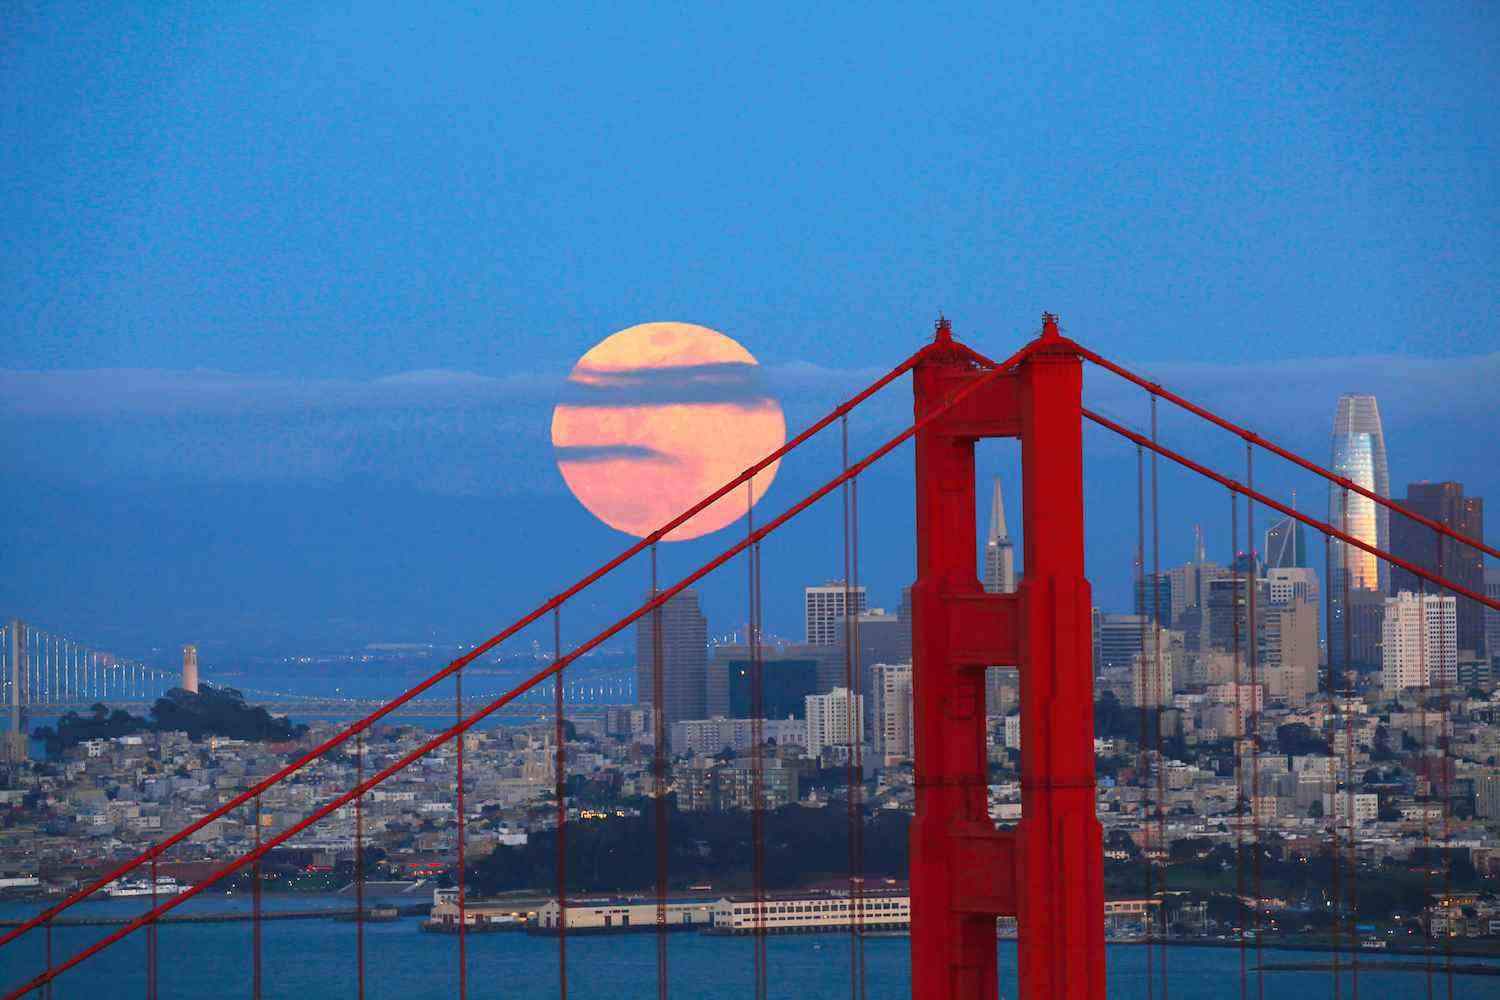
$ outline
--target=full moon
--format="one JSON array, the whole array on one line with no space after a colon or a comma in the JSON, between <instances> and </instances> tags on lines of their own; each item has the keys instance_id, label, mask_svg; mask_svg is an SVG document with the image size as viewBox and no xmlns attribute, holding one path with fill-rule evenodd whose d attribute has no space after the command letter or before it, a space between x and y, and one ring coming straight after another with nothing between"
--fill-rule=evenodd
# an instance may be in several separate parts
<instances>
[{"instance_id":1,"label":"full moon","mask_svg":"<svg viewBox=\"0 0 1500 1000\"><path fill-rule=\"evenodd\" d=\"M575 497L595 516L617 530L640 537L646 536L785 443L786 429L781 406L762 386L757 359L734 339L706 327L677 322L654 322L625 328L601 341L576 363L552 418L551 433L560 472ZM664 537L675 542L695 538L728 526L747 513L747 490L742 485ZM755 475L750 503L758 502L774 480L779 462Z\"/></svg>"}]
</instances>

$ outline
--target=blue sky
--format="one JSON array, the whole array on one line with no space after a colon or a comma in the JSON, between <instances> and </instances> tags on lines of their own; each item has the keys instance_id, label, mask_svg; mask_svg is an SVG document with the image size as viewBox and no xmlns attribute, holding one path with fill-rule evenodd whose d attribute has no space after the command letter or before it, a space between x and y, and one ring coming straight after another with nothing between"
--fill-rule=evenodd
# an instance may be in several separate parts
<instances>
[{"instance_id":1,"label":"blue sky","mask_svg":"<svg viewBox=\"0 0 1500 1000\"><path fill-rule=\"evenodd\" d=\"M546 435L565 371L597 340L632 323L671 318L722 329L756 353L795 427L915 349L941 309L987 354L1009 354L1052 308L1079 341L1138 364L1322 458L1337 393L1374 390L1385 408L1393 481L1454 477L1495 498L1497 323L1499 15L1480 4L1081 5L1044 13L1025 6L745 8L555 6L517 14L443 5L151 5L13 4L0 17L0 411L3 576L0 606L56 628L138 647L196 639L229 652L263 643L480 637L625 543L566 497ZM1124 602L1134 512L1117 506L1134 457L1099 440L1091 470L1091 571L1104 604ZM910 571L908 460L865 488L867 576L885 605ZM795 631L797 586L838 572L831 512L766 560L772 624ZM1165 560L1185 556L1192 520L1227 520L1227 499L1183 487L1164 509ZM778 508L827 473L834 446L787 468L768 502ZM900 428L901 390L854 427L857 444ZM724 544L729 532L673 548L665 560L679 571ZM1183 442L1238 468L1235 446L1182 425ZM1140 401L1090 379L1102 405L1139 418ZM737 602L726 586L710 606L727 630ZM641 575L600 600L600 616L645 583ZM1010 472L1005 447L992 447L983 468Z\"/></svg>"}]
</instances>

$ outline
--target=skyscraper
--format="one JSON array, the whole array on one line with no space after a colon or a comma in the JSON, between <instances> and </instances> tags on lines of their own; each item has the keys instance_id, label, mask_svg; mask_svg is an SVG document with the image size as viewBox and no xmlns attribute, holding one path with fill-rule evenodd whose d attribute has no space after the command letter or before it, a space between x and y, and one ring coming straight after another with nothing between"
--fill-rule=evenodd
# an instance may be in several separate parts
<instances>
[{"instance_id":1,"label":"skyscraper","mask_svg":"<svg viewBox=\"0 0 1500 1000\"><path fill-rule=\"evenodd\" d=\"M984 569L983 586L987 593L1012 593L1017 589L1014 563L1015 555L1014 546L1008 534L1000 479L997 475L994 479L989 531L984 552Z\"/></svg>"},{"instance_id":2,"label":"skyscraper","mask_svg":"<svg viewBox=\"0 0 1500 1000\"><path fill-rule=\"evenodd\" d=\"M1391 518L1390 541L1393 554L1476 592L1482 592L1484 579L1483 556L1478 549L1438 534L1432 529L1401 515ZM1408 484L1403 506L1462 535L1479 540L1483 539L1483 498L1464 495L1462 483L1450 482ZM1484 642L1484 606L1462 598L1457 607L1458 650L1481 652ZM1415 574L1398 566L1392 566L1391 583L1393 591L1422 592L1425 582Z\"/></svg>"},{"instance_id":3,"label":"skyscraper","mask_svg":"<svg viewBox=\"0 0 1500 1000\"><path fill-rule=\"evenodd\" d=\"M636 695L638 705L653 705L655 689L654 668L658 649L657 636L659 620L663 726L669 730L672 723L689 719L701 719L706 716L707 620L701 612L697 592L690 589L681 592L664 603L657 612L640 618L636 627Z\"/></svg>"},{"instance_id":4,"label":"skyscraper","mask_svg":"<svg viewBox=\"0 0 1500 1000\"><path fill-rule=\"evenodd\" d=\"M806 642L813 645L838 645L844 641L845 626L842 620L848 613L846 601L852 602L856 614L868 611L868 603L865 586L847 587L844 581L831 581L825 585L804 588L804 603Z\"/></svg>"},{"instance_id":5,"label":"skyscraper","mask_svg":"<svg viewBox=\"0 0 1500 1000\"><path fill-rule=\"evenodd\" d=\"M989 529L983 555L983 587L987 593L1014 593L1017 588L1014 545L1009 536L1003 502L1000 478L996 476L993 481L993 490ZM1016 668L1004 666L990 666L986 672L986 714L995 714L1000 711L1007 689L1016 687Z\"/></svg>"},{"instance_id":6,"label":"skyscraper","mask_svg":"<svg viewBox=\"0 0 1500 1000\"><path fill-rule=\"evenodd\" d=\"M1379 496L1388 497L1390 493L1386 450L1378 407L1374 396L1347 394L1339 397L1332 435L1332 471ZM1389 593L1389 571L1385 563L1372 554L1334 539L1328 542L1325 578L1328 582L1329 646L1331 661L1341 666L1346 657L1345 627L1352 631L1357 622L1346 621L1345 591L1366 590L1382 595ZM1334 527L1373 546L1389 551L1389 522L1387 509L1359 494L1331 484L1329 500L1329 521ZM1365 637L1349 637L1355 646Z\"/></svg>"},{"instance_id":7,"label":"skyscraper","mask_svg":"<svg viewBox=\"0 0 1500 1000\"><path fill-rule=\"evenodd\" d=\"M1294 518L1287 516L1272 522L1264 534L1263 555L1267 569L1301 568L1309 566L1305 532L1302 523ZM1296 509L1296 493L1292 492L1292 508Z\"/></svg>"},{"instance_id":8,"label":"skyscraper","mask_svg":"<svg viewBox=\"0 0 1500 1000\"><path fill-rule=\"evenodd\" d=\"M1500 658L1500 611L1490 608L1485 608L1485 648L1487 655L1493 659ZM1500 569L1491 568L1484 571L1484 595L1492 599L1500 600Z\"/></svg>"}]
</instances>

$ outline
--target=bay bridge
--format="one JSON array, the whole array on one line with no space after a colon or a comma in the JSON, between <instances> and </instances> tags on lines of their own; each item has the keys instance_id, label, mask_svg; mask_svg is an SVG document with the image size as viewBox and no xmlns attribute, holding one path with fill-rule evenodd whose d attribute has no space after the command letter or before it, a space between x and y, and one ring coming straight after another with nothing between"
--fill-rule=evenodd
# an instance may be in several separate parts
<instances>
[{"instance_id":1,"label":"bay bridge","mask_svg":"<svg viewBox=\"0 0 1500 1000\"><path fill-rule=\"evenodd\" d=\"M868 469L912 443L916 563L911 595L915 808L909 837L911 993L922 1000L996 998L1001 990L996 941L997 919L1014 919L1019 957L1006 996L1100 1000L1108 995L1103 837L1097 807L1091 588L1084 571L1084 426L1101 428L1136 456L1134 489L1111 497L1137 513L1136 568L1159 574L1159 466L1170 466L1219 489L1253 555L1256 512L1269 511L1412 574L1425 586L1500 611L1498 601L1258 489L1257 462L1280 461L1327 484L1331 493L1378 505L1454 543L1500 559L1499 552L1292 451L1063 336L1055 316L1045 315L1039 335L999 362L956 340L944 320L929 343L714 492L399 696L381 705L192 822L0 936L0 954L13 954L18 940L44 941L32 969L7 961L6 1000L48 990L58 978L130 938L138 940L148 1000L158 993L157 922L176 908L242 870L257 871L267 854L316 824L354 812L357 898L363 908L362 801L383 782L435 752L454 762L457 997L482 992L469 973L466 906L464 732L536 691L551 693L556 739L557 912L567 914L569 895L565 671L578 659L633 625L649 638L653 719L651 804L655 839L655 963L648 975L660 999L673 991L672 945L668 932L670 788L664 717L663 617L669 601L712 574L733 573L741 583L751 655L751 719L764 726L762 558L765 540L830 497L847 587L861 579L860 506ZM188 837L227 814L258 813L261 795L299 771L334 753L360 762L352 783L196 883L68 954L53 953L53 922L115 880L154 867ZM1238 979L1214 984L1214 995L1265 996L1261 949L1270 910L1260 875L1266 817L1258 746L1266 739L1258 646L1235 629L1231 739L1238 796L1231 819L1243 920ZM1328 971L1330 995L1357 997L1362 978L1354 902L1360 883L1354 797L1356 674L1348 663L1329 661L1318 684L1318 723L1336 749L1337 805L1319 822L1336 867L1328 891L1335 935L1347 943ZM1016 593L987 593L977 576L975 446L994 437L1020 440L1024 577ZM987 810L986 670L995 664L1019 668L1020 819L998 827ZM1148 898L1168 894L1163 703L1143 711L1137 767L1141 861ZM766 880L766 746L751 739L752 807L749 819L753 885L748 897L750 992L764 999L779 976L766 944L771 928ZM846 783L848 870L842 873L852 911L844 954L851 1000L867 997L863 771L859 741L851 739ZM553 661L476 709L463 693L464 667L532 626L552 631ZM667 535L713 503L745 501L744 535L673 581L659 578L659 545ZM363 768L365 735L382 719L428 698L442 681L452 681L451 725L368 775ZM755 479L827 431L841 457L821 485L771 517L757 517L751 501ZM560 615L587 589L629 564L651 582L644 601L569 649L561 643ZM850 453L849 422L871 398L906 377L912 389L913 420L861 456ZM1157 412L1164 405L1210 424L1233 442L1229 463L1191 458L1161 440ZM1169 960L1167 935L1147 921L1144 996L1165 998L1196 976L1188 962ZM1084 405L1084 366L1139 389L1141 410L1134 422ZM1448 840L1447 743L1439 738L1419 751L1439 763L1425 789L1442 819L1422 835L1432 845ZM263 987L259 892L244 952L243 990L259 1000ZM364 921L349 928L347 956L359 1000L372 985ZM1426 951L1427 990L1455 988L1451 947ZM1142 630L1140 660L1154 688L1163 670L1160 629ZM555 990L569 995L569 922L563 918L556 932ZM851 702L862 693L858 643L846 640L845 689ZM1246 587L1247 621L1255 621L1256 587ZM1447 680L1440 676L1428 696L1445 699Z\"/></svg>"},{"instance_id":2,"label":"bay bridge","mask_svg":"<svg viewBox=\"0 0 1500 1000\"><path fill-rule=\"evenodd\" d=\"M29 720L88 710L98 704L139 714L148 712L155 700L174 688L197 687L197 648L186 646L185 659L191 659L191 671L170 671L95 648L92 644L14 618L0 625L0 704L6 708L5 748L11 756L25 757L28 745ZM276 714L323 718L362 718L385 703L380 699L226 685L234 688L243 694L247 705L263 707ZM635 692L632 678L591 677L571 680L564 683L564 702L580 709L634 703ZM453 706L449 699L418 698L403 705L393 714L398 717L425 718L449 714ZM513 714L534 713L550 707L552 698L535 689L506 708ZM477 711L487 702L476 695L464 703L467 711ZM217 686L205 677L203 685Z\"/></svg>"}]
</instances>

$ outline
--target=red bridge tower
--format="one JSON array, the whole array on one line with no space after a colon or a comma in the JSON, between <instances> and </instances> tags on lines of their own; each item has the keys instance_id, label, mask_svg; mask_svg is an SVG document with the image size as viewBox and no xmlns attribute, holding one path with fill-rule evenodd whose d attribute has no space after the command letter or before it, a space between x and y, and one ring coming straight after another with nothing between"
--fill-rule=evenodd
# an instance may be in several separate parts
<instances>
[{"instance_id":1,"label":"red bridge tower","mask_svg":"<svg viewBox=\"0 0 1500 1000\"><path fill-rule=\"evenodd\" d=\"M1059 335L1056 317L1045 313L1043 332L1014 371L990 379L916 434L916 515L918 578L912 590L917 808L911 830L912 959L913 995L924 1000L991 1000L998 995L995 917L1013 914L1018 920L1020 996L1025 1000L1103 1000L1105 993L1102 838L1095 810L1090 587L1084 576L1080 356L1075 344ZM1024 579L1017 594L985 594L977 577L975 441L995 437L1020 438L1023 472ZM1022 819L1015 828L997 829L988 817L984 672L989 664L1019 667L1022 746ZM976 355L953 341L947 322L939 321L937 343L951 348L931 352L914 369L915 413L918 421L980 377L984 369Z\"/></svg>"}]
</instances>

